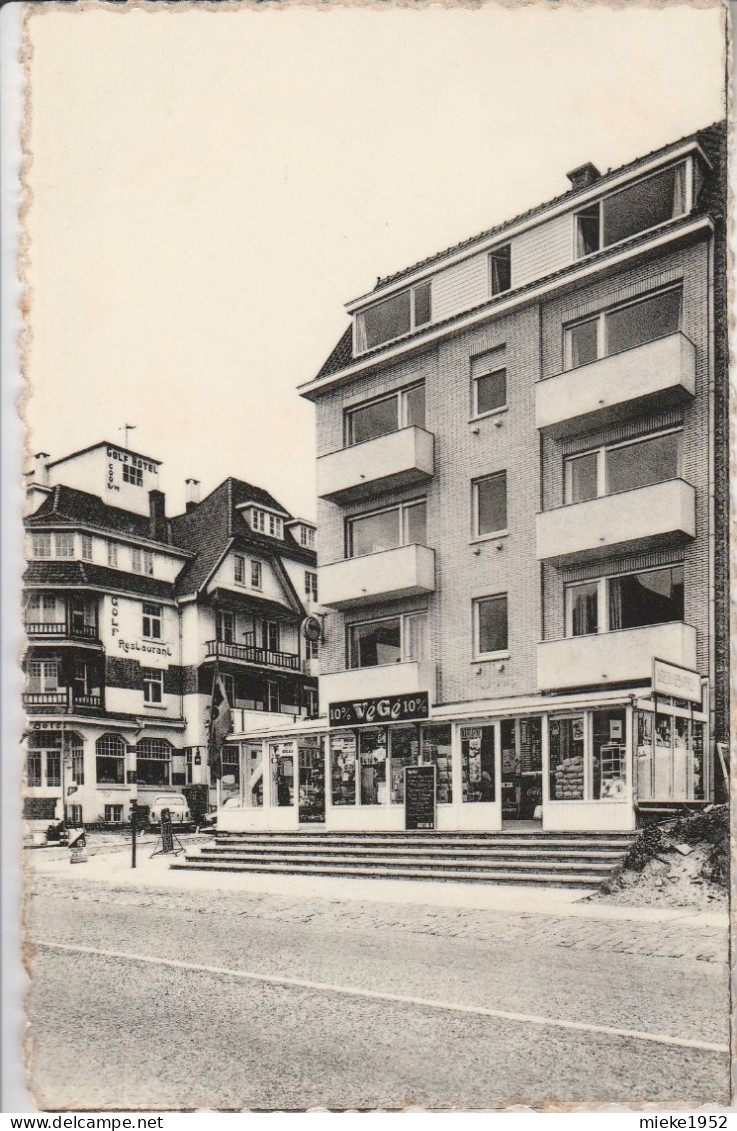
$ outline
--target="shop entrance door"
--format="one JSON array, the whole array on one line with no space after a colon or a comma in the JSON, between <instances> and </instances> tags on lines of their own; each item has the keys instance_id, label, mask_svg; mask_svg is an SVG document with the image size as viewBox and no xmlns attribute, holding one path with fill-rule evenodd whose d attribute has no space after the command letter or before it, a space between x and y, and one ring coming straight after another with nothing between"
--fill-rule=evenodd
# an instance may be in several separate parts
<instances>
[{"instance_id":1,"label":"shop entrance door","mask_svg":"<svg viewBox=\"0 0 737 1131\"><path fill-rule=\"evenodd\" d=\"M317 739L314 745L300 745L298 751L298 774L299 824L320 824L325 822L325 758L321 740Z\"/></svg>"},{"instance_id":2,"label":"shop entrance door","mask_svg":"<svg viewBox=\"0 0 737 1131\"><path fill-rule=\"evenodd\" d=\"M542 718L531 717L500 721L502 794L502 814L504 825L522 822L526 825L542 827Z\"/></svg>"},{"instance_id":3,"label":"shop entrance door","mask_svg":"<svg viewBox=\"0 0 737 1131\"><path fill-rule=\"evenodd\" d=\"M459 828L476 831L498 831L501 827L502 804L501 775L501 748L499 738L499 725L496 721L479 725L463 725L459 728L461 767L461 794L458 812Z\"/></svg>"}]
</instances>

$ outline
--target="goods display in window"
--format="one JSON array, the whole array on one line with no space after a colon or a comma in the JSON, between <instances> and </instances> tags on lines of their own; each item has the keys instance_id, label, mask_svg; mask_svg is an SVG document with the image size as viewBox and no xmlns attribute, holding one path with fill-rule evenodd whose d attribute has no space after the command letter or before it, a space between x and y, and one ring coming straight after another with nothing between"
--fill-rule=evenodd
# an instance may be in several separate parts
<instances>
[{"instance_id":1,"label":"goods display in window","mask_svg":"<svg viewBox=\"0 0 737 1131\"><path fill-rule=\"evenodd\" d=\"M583 756L576 756L568 758L564 758L554 769L555 795L555 800L577 800L583 798L584 772L584 763Z\"/></svg>"}]
</instances>

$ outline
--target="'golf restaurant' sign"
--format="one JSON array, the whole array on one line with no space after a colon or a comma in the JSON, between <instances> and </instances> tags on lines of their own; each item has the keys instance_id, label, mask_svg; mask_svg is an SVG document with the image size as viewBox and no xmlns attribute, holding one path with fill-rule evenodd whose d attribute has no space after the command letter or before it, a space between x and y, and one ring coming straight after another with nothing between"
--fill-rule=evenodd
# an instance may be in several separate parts
<instances>
[{"instance_id":1,"label":"'golf restaurant' sign","mask_svg":"<svg viewBox=\"0 0 737 1131\"><path fill-rule=\"evenodd\" d=\"M331 703L328 707L329 726L339 726L364 725L407 721L425 719L429 714L429 692L417 692L411 694L387 696L342 702Z\"/></svg>"}]
</instances>

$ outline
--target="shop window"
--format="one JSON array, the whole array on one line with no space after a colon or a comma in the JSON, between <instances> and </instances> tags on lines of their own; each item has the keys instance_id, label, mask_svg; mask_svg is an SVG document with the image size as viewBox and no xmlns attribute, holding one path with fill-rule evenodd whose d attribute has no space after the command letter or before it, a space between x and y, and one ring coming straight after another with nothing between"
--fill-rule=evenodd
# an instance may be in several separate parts
<instances>
[{"instance_id":1,"label":"shop window","mask_svg":"<svg viewBox=\"0 0 737 1131\"><path fill-rule=\"evenodd\" d=\"M373 400L346 412L346 444L350 446L380 437L409 426L425 427L425 386L423 382L392 394Z\"/></svg>"},{"instance_id":2,"label":"shop window","mask_svg":"<svg viewBox=\"0 0 737 1131\"><path fill-rule=\"evenodd\" d=\"M260 743L246 744L241 747L243 760L244 778L242 792L242 803L249 808L261 808L263 804L263 767L262 748Z\"/></svg>"},{"instance_id":3,"label":"shop window","mask_svg":"<svg viewBox=\"0 0 737 1131\"><path fill-rule=\"evenodd\" d=\"M507 403L507 371L503 364L505 351L502 347L471 359L471 413L474 417L497 411L505 407Z\"/></svg>"},{"instance_id":4,"label":"shop window","mask_svg":"<svg viewBox=\"0 0 737 1131\"><path fill-rule=\"evenodd\" d=\"M492 537L507 532L507 485L506 472L502 471L473 482L473 537Z\"/></svg>"},{"instance_id":5,"label":"shop window","mask_svg":"<svg viewBox=\"0 0 737 1131\"><path fill-rule=\"evenodd\" d=\"M620 305L564 326L564 368L569 370L673 334L680 330L682 295L680 287L672 287L643 298Z\"/></svg>"},{"instance_id":6,"label":"shop window","mask_svg":"<svg viewBox=\"0 0 737 1131\"><path fill-rule=\"evenodd\" d=\"M551 720L549 724L549 765L550 769L549 786L551 800L581 800L584 796L584 716Z\"/></svg>"},{"instance_id":7,"label":"shop window","mask_svg":"<svg viewBox=\"0 0 737 1131\"><path fill-rule=\"evenodd\" d=\"M422 612L355 624L348 627L348 649L349 665L350 669L379 666L393 663L419 661L426 657L426 614Z\"/></svg>"},{"instance_id":8,"label":"shop window","mask_svg":"<svg viewBox=\"0 0 737 1131\"><path fill-rule=\"evenodd\" d=\"M495 296L506 292L511 289L511 245L507 244L492 251L489 256L490 282L491 295Z\"/></svg>"},{"instance_id":9,"label":"shop window","mask_svg":"<svg viewBox=\"0 0 737 1131\"><path fill-rule=\"evenodd\" d=\"M142 634L144 638L151 639L161 639L162 633L162 606L145 602L144 601L142 609Z\"/></svg>"},{"instance_id":10,"label":"shop window","mask_svg":"<svg viewBox=\"0 0 737 1131\"><path fill-rule=\"evenodd\" d=\"M157 705L162 704L163 700L164 674L162 669L141 668L141 674L142 678L144 703L148 704Z\"/></svg>"},{"instance_id":11,"label":"shop window","mask_svg":"<svg viewBox=\"0 0 737 1131\"><path fill-rule=\"evenodd\" d=\"M98 784L125 784L125 762L126 746L122 738L117 735L103 735L96 741L96 780Z\"/></svg>"},{"instance_id":12,"label":"shop window","mask_svg":"<svg viewBox=\"0 0 737 1131\"><path fill-rule=\"evenodd\" d=\"M613 800L624 799L626 791L626 728L625 711L620 709L605 711L593 711L592 717L593 754L592 765L592 799L597 800Z\"/></svg>"},{"instance_id":13,"label":"shop window","mask_svg":"<svg viewBox=\"0 0 737 1131\"><path fill-rule=\"evenodd\" d=\"M462 799L464 803L479 803L494 802L496 798L495 763L495 732L493 727L462 727L461 732L461 753Z\"/></svg>"},{"instance_id":14,"label":"shop window","mask_svg":"<svg viewBox=\"0 0 737 1131\"><path fill-rule=\"evenodd\" d=\"M436 765L436 804L449 804L453 801L452 778L452 746L451 727L447 724L429 724L423 726L421 730L422 746L422 763Z\"/></svg>"},{"instance_id":15,"label":"shop window","mask_svg":"<svg viewBox=\"0 0 737 1131\"><path fill-rule=\"evenodd\" d=\"M357 745L355 733L353 731L330 735L330 754L332 805L337 806L355 805L356 800L356 775Z\"/></svg>"},{"instance_id":16,"label":"shop window","mask_svg":"<svg viewBox=\"0 0 737 1131\"><path fill-rule=\"evenodd\" d=\"M171 782L171 770L172 748L168 741L161 739L144 739L139 741L136 748L137 770L137 776L140 784L159 786L169 786Z\"/></svg>"},{"instance_id":17,"label":"shop window","mask_svg":"<svg viewBox=\"0 0 737 1131\"><path fill-rule=\"evenodd\" d=\"M225 742L222 747L221 762L221 802L227 798L240 795L240 752L239 747Z\"/></svg>"},{"instance_id":18,"label":"shop window","mask_svg":"<svg viewBox=\"0 0 737 1131\"><path fill-rule=\"evenodd\" d=\"M403 804L405 797L405 771L406 767L419 764L419 741L417 729L413 727L392 728L389 733L390 739L390 799L392 804Z\"/></svg>"},{"instance_id":19,"label":"shop window","mask_svg":"<svg viewBox=\"0 0 737 1131\"><path fill-rule=\"evenodd\" d=\"M358 557L412 544L426 545L426 504L423 499L348 520L346 526L346 557Z\"/></svg>"},{"instance_id":20,"label":"shop window","mask_svg":"<svg viewBox=\"0 0 737 1131\"><path fill-rule=\"evenodd\" d=\"M294 773L295 769L294 744L290 742L283 743L270 743L270 755L272 791L272 805L283 808L290 807L294 804Z\"/></svg>"},{"instance_id":21,"label":"shop window","mask_svg":"<svg viewBox=\"0 0 737 1131\"><path fill-rule=\"evenodd\" d=\"M476 656L481 657L506 652L508 645L508 628L507 597L506 593L478 599L474 603L474 649Z\"/></svg>"},{"instance_id":22,"label":"shop window","mask_svg":"<svg viewBox=\"0 0 737 1131\"><path fill-rule=\"evenodd\" d=\"M360 801L362 805L380 805L386 803L387 781L386 771L387 755L387 732L385 727L378 728L364 728L358 731L358 742L360 785Z\"/></svg>"},{"instance_id":23,"label":"shop window","mask_svg":"<svg viewBox=\"0 0 737 1131\"><path fill-rule=\"evenodd\" d=\"M431 282L425 282L394 295L377 303L356 315L355 322L356 351L360 353L408 333L412 330L428 323L431 319Z\"/></svg>"}]
</instances>

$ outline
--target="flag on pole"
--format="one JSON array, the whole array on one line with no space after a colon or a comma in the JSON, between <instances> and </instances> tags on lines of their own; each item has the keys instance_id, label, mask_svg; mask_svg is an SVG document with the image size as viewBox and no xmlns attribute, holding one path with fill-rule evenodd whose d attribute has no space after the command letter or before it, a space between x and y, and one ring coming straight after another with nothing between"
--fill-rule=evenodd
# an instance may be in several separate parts
<instances>
[{"instance_id":1,"label":"flag on pole","mask_svg":"<svg viewBox=\"0 0 737 1131\"><path fill-rule=\"evenodd\" d=\"M217 666L214 675L211 705L208 744L209 761L212 773L216 779L220 779L222 775L222 745L231 728L231 714L227 691L222 677Z\"/></svg>"}]
</instances>

